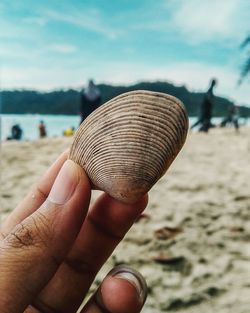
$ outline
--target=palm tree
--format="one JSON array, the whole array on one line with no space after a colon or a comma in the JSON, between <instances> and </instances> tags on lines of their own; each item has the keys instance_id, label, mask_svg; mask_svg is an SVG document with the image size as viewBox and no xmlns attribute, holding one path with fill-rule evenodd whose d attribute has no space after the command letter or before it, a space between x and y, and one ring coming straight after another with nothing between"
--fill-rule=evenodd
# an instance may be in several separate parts
<instances>
[{"instance_id":1,"label":"palm tree","mask_svg":"<svg viewBox=\"0 0 250 313\"><path fill-rule=\"evenodd\" d=\"M239 84L241 84L244 79L250 72L250 52L249 50L249 54L245 62L242 67L242 70L240 75ZM242 43L240 47L242 48L240 49L243 49L247 47L250 47L250 34Z\"/></svg>"}]
</instances>

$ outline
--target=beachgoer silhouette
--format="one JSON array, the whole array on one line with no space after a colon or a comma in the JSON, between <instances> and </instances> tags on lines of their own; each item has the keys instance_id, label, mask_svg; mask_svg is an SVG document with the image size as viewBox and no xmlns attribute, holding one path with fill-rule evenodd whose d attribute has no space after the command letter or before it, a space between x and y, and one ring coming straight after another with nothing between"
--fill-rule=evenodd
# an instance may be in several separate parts
<instances>
[{"instance_id":1,"label":"beachgoer silhouette","mask_svg":"<svg viewBox=\"0 0 250 313\"><path fill-rule=\"evenodd\" d=\"M94 80L89 80L88 85L88 87L81 92L81 103L80 107L81 123L85 120L85 118L101 104L101 94L99 90L95 85L93 81Z\"/></svg>"},{"instance_id":2,"label":"beachgoer silhouette","mask_svg":"<svg viewBox=\"0 0 250 313\"><path fill-rule=\"evenodd\" d=\"M214 99L213 89L216 85L217 83L216 79L212 79L208 90L205 95L201 104L201 110L199 119L197 120L195 124L192 125L191 129L199 125L201 125L201 128L200 126L199 131L208 132L209 128L213 127L212 126L211 122L213 105Z\"/></svg>"},{"instance_id":3,"label":"beachgoer silhouette","mask_svg":"<svg viewBox=\"0 0 250 313\"><path fill-rule=\"evenodd\" d=\"M228 126L226 125L229 124L233 124L235 128L236 131L240 130L239 129L239 125L238 121L239 117L239 107L236 105L231 105L233 106L229 107L228 114L222 121L220 125L222 127Z\"/></svg>"},{"instance_id":4,"label":"beachgoer silhouette","mask_svg":"<svg viewBox=\"0 0 250 313\"><path fill-rule=\"evenodd\" d=\"M22 139L23 131L20 126L19 124L16 124L12 126L11 131L11 136L6 139L8 140L20 140Z\"/></svg>"},{"instance_id":5,"label":"beachgoer silhouette","mask_svg":"<svg viewBox=\"0 0 250 313\"><path fill-rule=\"evenodd\" d=\"M47 136L46 127L43 121L41 120L38 126L39 132L40 139L41 138L43 138Z\"/></svg>"}]
</instances>

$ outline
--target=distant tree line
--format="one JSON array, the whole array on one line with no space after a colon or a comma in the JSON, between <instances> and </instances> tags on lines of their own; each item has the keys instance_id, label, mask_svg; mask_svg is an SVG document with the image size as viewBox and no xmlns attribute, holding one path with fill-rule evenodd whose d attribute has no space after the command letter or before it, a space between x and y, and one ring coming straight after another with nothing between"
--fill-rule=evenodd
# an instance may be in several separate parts
<instances>
[{"instance_id":1,"label":"distant tree line","mask_svg":"<svg viewBox=\"0 0 250 313\"><path fill-rule=\"evenodd\" d=\"M38 114L59 114L74 115L79 113L80 101L80 92L72 89L67 90L61 90L49 92L43 92L28 90L24 90L2 91L2 113L17 114L37 113ZM199 110L204 94L200 93L189 92L185 86L178 87L166 82L143 82L129 86L114 86L103 84L98 85L102 95L102 102L105 102L114 97L122 93L134 90L149 90L167 93L177 97L184 103L188 112L189 116L196 116L199 114ZM234 104L227 99L220 97L215 97L214 110L214 116L224 116L227 114L229 107ZM241 106L240 111L240 115L243 117L250 117L250 108L248 107Z\"/></svg>"}]
</instances>

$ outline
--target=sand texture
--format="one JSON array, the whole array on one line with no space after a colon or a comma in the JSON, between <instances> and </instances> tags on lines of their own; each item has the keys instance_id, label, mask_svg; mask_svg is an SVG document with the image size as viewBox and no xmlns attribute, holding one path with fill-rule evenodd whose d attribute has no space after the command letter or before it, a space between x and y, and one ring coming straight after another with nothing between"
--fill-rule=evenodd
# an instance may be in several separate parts
<instances>
[{"instance_id":1,"label":"sand texture","mask_svg":"<svg viewBox=\"0 0 250 313\"><path fill-rule=\"evenodd\" d=\"M136 223L104 267L97 279L97 283L111 267L117 264L126 263L138 269L145 277L149 286L149 296L143 312L150 313L163 312L196 313L250 313L250 128L242 128L237 135L233 129L214 129L208 134L193 133L189 134L186 145L168 172L154 187L150 193L150 201L145 213L147 214ZM31 186L59 154L70 145L72 138L55 138L31 142L6 142L2 144L1 153L1 204L0 215L2 219L8 214L25 195Z\"/></svg>"}]
</instances>

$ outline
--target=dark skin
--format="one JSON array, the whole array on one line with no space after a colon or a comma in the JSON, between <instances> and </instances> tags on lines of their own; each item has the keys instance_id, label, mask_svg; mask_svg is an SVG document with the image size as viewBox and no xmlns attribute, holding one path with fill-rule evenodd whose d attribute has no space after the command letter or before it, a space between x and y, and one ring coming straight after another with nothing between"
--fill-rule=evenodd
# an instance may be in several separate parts
<instances>
[{"instance_id":1,"label":"dark skin","mask_svg":"<svg viewBox=\"0 0 250 313\"><path fill-rule=\"evenodd\" d=\"M89 207L91 192L90 182L83 169L72 161L67 160L67 152L64 152L56 161L5 221L1 228L0 251L0 313L68 313L76 312L86 295L97 273L141 213L147 205L147 195L135 204L124 204L103 193L93 205ZM105 312L116 313L139 313L146 299L146 291L141 278L138 274L132 272L128 274L124 268L119 275L112 273L108 274L97 291L80 312L95 313Z\"/></svg>"}]
</instances>

